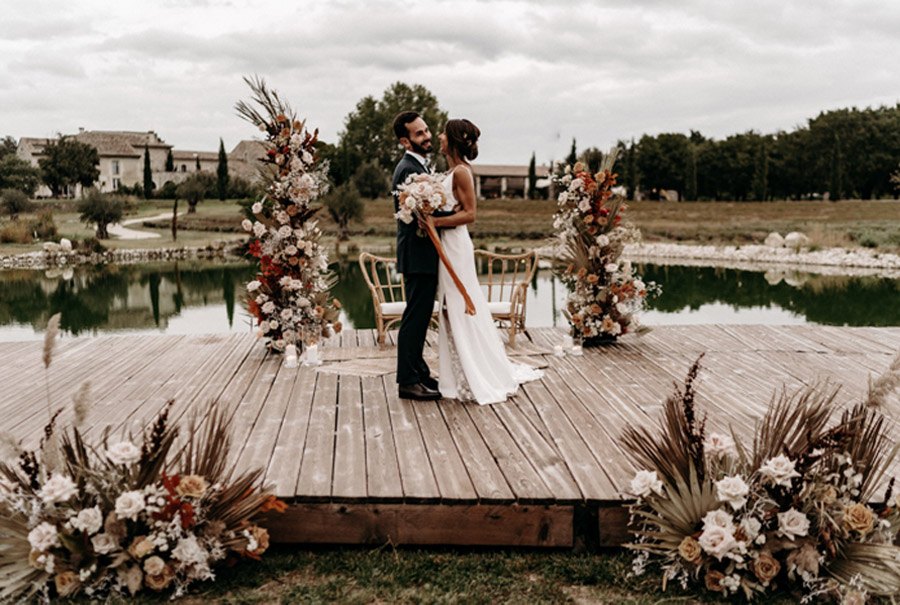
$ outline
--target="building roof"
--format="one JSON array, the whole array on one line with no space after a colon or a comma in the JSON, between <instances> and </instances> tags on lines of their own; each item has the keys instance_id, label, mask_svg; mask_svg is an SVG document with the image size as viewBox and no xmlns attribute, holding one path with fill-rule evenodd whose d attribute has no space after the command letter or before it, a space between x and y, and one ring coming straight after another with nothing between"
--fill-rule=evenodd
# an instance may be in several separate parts
<instances>
[{"instance_id":1,"label":"building roof","mask_svg":"<svg viewBox=\"0 0 900 605\"><path fill-rule=\"evenodd\" d=\"M255 161L265 156L265 146L261 141L255 140L241 140L228 155L229 159L236 159L250 162Z\"/></svg>"},{"instance_id":2,"label":"building roof","mask_svg":"<svg viewBox=\"0 0 900 605\"><path fill-rule=\"evenodd\" d=\"M195 157L200 159L202 161L218 161L218 152L181 150L172 149L173 161L194 161Z\"/></svg>"},{"instance_id":3,"label":"building roof","mask_svg":"<svg viewBox=\"0 0 900 605\"><path fill-rule=\"evenodd\" d=\"M475 175L483 177L520 177L527 178L529 169L528 165L501 165L479 164L472 164ZM536 165L536 174L538 178L549 176L549 167L546 165Z\"/></svg>"},{"instance_id":4,"label":"building roof","mask_svg":"<svg viewBox=\"0 0 900 605\"><path fill-rule=\"evenodd\" d=\"M101 157L141 157L144 147L171 149L171 145L166 144L154 131L141 132L121 131L88 131L82 130L74 135L67 135L80 142L90 145L96 149ZM22 137L19 141L18 147L20 156L34 156L41 155L51 139Z\"/></svg>"}]
</instances>

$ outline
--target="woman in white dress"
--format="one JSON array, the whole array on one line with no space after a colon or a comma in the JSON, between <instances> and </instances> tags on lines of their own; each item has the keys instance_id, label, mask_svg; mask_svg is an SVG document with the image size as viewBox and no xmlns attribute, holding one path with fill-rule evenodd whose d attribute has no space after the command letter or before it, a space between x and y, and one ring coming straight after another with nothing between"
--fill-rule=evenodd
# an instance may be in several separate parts
<instances>
[{"instance_id":1,"label":"woman in white dress","mask_svg":"<svg viewBox=\"0 0 900 605\"><path fill-rule=\"evenodd\" d=\"M455 210L453 215L427 218L440 230L443 249L475 306L476 315L466 315L464 299L442 263L439 268L439 283L438 296L442 309L439 325L439 387L444 397L486 404L503 402L517 391L519 384L541 378L542 372L528 366L511 362L506 355L503 343L495 326L483 292L477 278L473 245L466 225L474 222L476 215L476 201L473 170L469 162L477 157L480 131L473 123L464 119L449 120L440 136L440 149L447 159L450 171L444 181L446 201L443 210Z\"/></svg>"}]
</instances>

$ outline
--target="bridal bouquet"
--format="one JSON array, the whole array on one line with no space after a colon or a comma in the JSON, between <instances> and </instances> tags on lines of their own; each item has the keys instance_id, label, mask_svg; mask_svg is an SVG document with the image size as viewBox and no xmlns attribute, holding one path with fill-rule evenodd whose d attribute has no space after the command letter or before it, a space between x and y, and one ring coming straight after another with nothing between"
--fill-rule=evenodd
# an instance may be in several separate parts
<instances>
[{"instance_id":1,"label":"bridal bouquet","mask_svg":"<svg viewBox=\"0 0 900 605\"><path fill-rule=\"evenodd\" d=\"M614 340L620 335L632 331L638 332L646 330L638 324L637 314L645 308L648 294L658 294L660 289L655 283L643 283L630 262L621 258L625 244L639 239L641 233L622 219L627 208L623 198L612 193L617 175L611 171L617 154L614 148L604 158L599 171L593 175L586 171L581 161L566 169L564 175L555 180L561 190L557 199L558 206L553 225L562 248L565 267L560 276L569 291L565 312L571 324L573 336L583 338L586 346Z\"/></svg>"},{"instance_id":2,"label":"bridal bouquet","mask_svg":"<svg viewBox=\"0 0 900 605\"><path fill-rule=\"evenodd\" d=\"M259 260L260 271L247 285L249 313L257 319L259 335L266 338L270 350L279 352L295 342L311 344L342 329L339 320L340 302L329 295L335 280L328 267L328 257L320 242L321 232L313 218L318 209L310 205L328 190L327 164L319 160L316 152L317 132L309 132L283 101L260 80L248 81L261 111L243 102L237 103L238 112L265 133L265 156L262 160L267 188L265 197L251 206L242 226L252 237L248 252Z\"/></svg>"},{"instance_id":3,"label":"bridal bouquet","mask_svg":"<svg viewBox=\"0 0 900 605\"><path fill-rule=\"evenodd\" d=\"M900 595L900 495L893 493L894 479L889 481L882 499L875 496L897 452L878 409L900 381L900 355L887 374L871 385L867 399L844 412L837 421L829 424L837 391L814 387L774 400L750 443L743 443L733 434L706 432L706 418L698 419L694 401L693 382L699 370L699 359L690 370L685 386L667 400L661 430L627 429L623 440L639 470L629 490L637 500L632 509L636 573L644 573L651 562L660 564L662 585L676 580L685 588L698 585L724 595L741 595L749 600L778 588L801 591L806 603L831 598L846 603L864 603L868 596Z\"/></svg>"},{"instance_id":4,"label":"bridal bouquet","mask_svg":"<svg viewBox=\"0 0 900 605\"><path fill-rule=\"evenodd\" d=\"M229 423L224 412L210 404L202 420L194 416L184 442L176 443L178 432L169 422L173 401L164 406L152 424L142 434L113 439L106 432L96 441L88 440L83 430L90 411L88 390L84 386L75 399L72 426L62 429L57 424L62 408L52 414L37 450L23 450L12 438L6 440L9 451L0 464L0 602L68 597L81 593L92 599L102 599L113 593L133 595L145 589L157 592L170 591L177 597L194 581L215 579L215 566L247 558L258 559L268 547L269 535L255 521L268 510L284 510L285 505L258 485L262 469L236 474L227 461L230 444ZM52 342L45 349L45 366L52 357Z\"/></svg>"},{"instance_id":5,"label":"bridal bouquet","mask_svg":"<svg viewBox=\"0 0 900 605\"><path fill-rule=\"evenodd\" d=\"M431 215L442 206L445 200L445 195L443 189L443 175L434 175L426 173L410 174L403 184L399 184L397 192L399 203L399 211L395 214L395 218L407 224L411 223L414 218L421 219ZM437 251L451 278L463 297L467 314L475 316L475 307L465 287L454 270L450 261L446 255L438 235L432 224L428 222L424 228Z\"/></svg>"}]
</instances>

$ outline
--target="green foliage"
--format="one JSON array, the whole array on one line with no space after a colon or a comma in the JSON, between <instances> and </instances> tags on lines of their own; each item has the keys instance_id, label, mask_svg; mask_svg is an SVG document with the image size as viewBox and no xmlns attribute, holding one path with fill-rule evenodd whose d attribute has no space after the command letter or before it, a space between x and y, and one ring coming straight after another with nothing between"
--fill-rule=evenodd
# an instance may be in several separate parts
<instances>
[{"instance_id":1,"label":"green foliage","mask_svg":"<svg viewBox=\"0 0 900 605\"><path fill-rule=\"evenodd\" d=\"M90 187L99 178L99 154L94 147L70 137L60 136L58 140L52 141L44 148L43 157L39 159L43 181L51 189L53 197L57 197L68 187L79 184L85 187Z\"/></svg>"},{"instance_id":2,"label":"green foliage","mask_svg":"<svg viewBox=\"0 0 900 605\"><path fill-rule=\"evenodd\" d=\"M173 153L171 147L167 153L165 164L165 172L174 172L175 170Z\"/></svg>"},{"instance_id":3,"label":"green foliage","mask_svg":"<svg viewBox=\"0 0 900 605\"><path fill-rule=\"evenodd\" d=\"M361 220L364 215L364 206L361 200L360 195L353 183L349 183L337 187L324 198L324 205L332 219L337 223L339 241L345 241L350 238L348 226L351 220Z\"/></svg>"},{"instance_id":4,"label":"green foliage","mask_svg":"<svg viewBox=\"0 0 900 605\"><path fill-rule=\"evenodd\" d=\"M13 221L0 227L0 243L28 244L33 241L33 235L30 226L23 221Z\"/></svg>"},{"instance_id":5,"label":"green foliage","mask_svg":"<svg viewBox=\"0 0 900 605\"><path fill-rule=\"evenodd\" d=\"M195 213L197 204L207 197L209 197L210 191L216 187L216 179L212 174L205 172L196 172L189 176L177 186L177 197L185 199L189 205L188 214Z\"/></svg>"},{"instance_id":6,"label":"green foliage","mask_svg":"<svg viewBox=\"0 0 900 605\"><path fill-rule=\"evenodd\" d=\"M604 156L603 152L595 147L591 147L582 152L579 157L580 161L586 166L588 171L592 174L596 174L599 170Z\"/></svg>"},{"instance_id":7,"label":"green foliage","mask_svg":"<svg viewBox=\"0 0 900 605\"><path fill-rule=\"evenodd\" d=\"M528 175L528 195L529 199L536 199L537 195L537 190L536 186L537 182L536 165L536 157L533 151L529 164Z\"/></svg>"},{"instance_id":8,"label":"green foliage","mask_svg":"<svg viewBox=\"0 0 900 605\"><path fill-rule=\"evenodd\" d=\"M437 134L447 120L447 113L441 109L435 95L422 85L417 84L410 86L401 82L396 82L387 88L379 101L369 95L360 100L344 121L344 131L340 133L337 146L320 151L320 156L330 161L330 175L336 184L340 185L349 181L360 165L367 160L374 160L385 172L392 172L403 151L392 130L393 118L402 110L413 110L421 115L432 131L433 143L437 147Z\"/></svg>"},{"instance_id":9,"label":"green foliage","mask_svg":"<svg viewBox=\"0 0 900 605\"><path fill-rule=\"evenodd\" d=\"M0 140L0 160L10 155L16 155L17 149L17 144L16 140L12 137L7 135Z\"/></svg>"},{"instance_id":10,"label":"green foliage","mask_svg":"<svg viewBox=\"0 0 900 605\"><path fill-rule=\"evenodd\" d=\"M177 195L177 184L171 181L166 181L163 185L157 192L156 197L160 199L175 199Z\"/></svg>"},{"instance_id":11,"label":"green foliage","mask_svg":"<svg viewBox=\"0 0 900 605\"><path fill-rule=\"evenodd\" d=\"M149 150L147 145L145 145L143 160L143 184L141 193L146 200L152 198L154 188L154 184L152 178L152 171L150 161Z\"/></svg>"},{"instance_id":12,"label":"green foliage","mask_svg":"<svg viewBox=\"0 0 900 605\"><path fill-rule=\"evenodd\" d=\"M29 197L24 193L16 189L4 189L0 191L0 205L5 213L9 215L14 220L18 219L18 214L28 212L32 209L33 205Z\"/></svg>"},{"instance_id":13,"label":"green foliage","mask_svg":"<svg viewBox=\"0 0 900 605\"><path fill-rule=\"evenodd\" d=\"M0 157L0 189L13 189L18 190L31 197L37 189L40 183L41 173L39 169L33 166L28 162L17 157L15 153L9 153L5 151Z\"/></svg>"},{"instance_id":14,"label":"green foliage","mask_svg":"<svg viewBox=\"0 0 900 605\"><path fill-rule=\"evenodd\" d=\"M353 184L361 196L371 199L375 199L384 196L388 194L390 185L387 174L381 166L374 160L369 160L359 166L353 176L352 181Z\"/></svg>"},{"instance_id":15,"label":"green foliage","mask_svg":"<svg viewBox=\"0 0 900 605\"><path fill-rule=\"evenodd\" d=\"M29 227L36 238L40 240L54 240L58 237L58 232L51 209L42 209L34 220L30 223Z\"/></svg>"},{"instance_id":16,"label":"green foliage","mask_svg":"<svg viewBox=\"0 0 900 605\"><path fill-rule=\"evenodd\" d=\"M261 197L263 193L263 189L261 185L250 181L239 176L229 177L227 198L233 199L250 198L257 198Z\"/></svg>"},{"instance_id":17,"label":"green foliage","mask_svg":"<svg viewBox=\"0 0 900 605\"><path fill-rule=\"evenodd\" d=\"M125 210L125 202L121 198L101 193L96 189L92 188L88 193L79 200L76 206L80 218L85 224L96 225L96 238L101 239L109 239L108 226L121 221Z\"/></svg>"},{"instance_id":18,"label":"green foliage","mask_svg":"<svg viewBox=\"0 0 900 605\"><path fill-rule=\"evenodd\" d=\"M220 146L218 151L217 178L216 187L219 200L225 200L227 197L229 189L229 175L227 161L227 155L225 151L223 140L220 137Z\"/></svg>"},{"instance_id":19,"label":"green foliage","mask_svg":"<svg viewBox=\"0 0 900 605\"><path fill-rule=\"evenodd\" d=\"M569 154L566 159L566 163L570 166L574 165L577 161L577 156L576 139L573 137L571 146Z\"/></svg>"}]
</instances>

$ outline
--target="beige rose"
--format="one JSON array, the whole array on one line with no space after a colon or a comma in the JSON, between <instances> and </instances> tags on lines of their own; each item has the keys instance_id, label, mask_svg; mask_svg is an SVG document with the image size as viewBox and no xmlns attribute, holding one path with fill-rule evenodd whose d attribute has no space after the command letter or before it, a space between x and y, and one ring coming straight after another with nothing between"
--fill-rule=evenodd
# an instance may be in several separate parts
<instances>
[{"instance_id":1,"label":"beige rose","mask_svg":"<svg viewBox=\"0 0 900 605\"><path fill-rule=\"evenodd\" d=\"M757 557L752 566L754 574L764 585L768 585L769 582L777 576L780 570L781 566L779 562L767 552L764 551Z\"/></svg>"},{"instance_id":2,"label":"beige rose","mask_svg":"<svg viewBox=\"0 0 900 605\"><path fill-rule=\"evenodd\" d=\"M867 600L866 594L862 592L854 590L849 590L843 597L841 601L841 605L865 605Z\"/></svg>"},{"instance_id":3,"label":"beige rose","mask_svg":"<svg viewBox=\"0 0 900 605\"><path fill-rule=\"evenodd\" d=\"M250 553L258 556L263 554L269 548L269 535L266 529L255 525L249 529L252 536L257 542L257 548Z\"/></svg>"},{"instance_id":4,"label":"beige rose","mask_svg":"<svg viewBox=\"0 0 900 605\"><path fill-rule=\"evenodd\" d=\"M718 571L710 570L705 574L705 585L708 590L715 592L724 592L725 589L720 582L725 578L724 574Z\"/></svg>"},{"instance_id":5,"label":"beige rose","mask_svg":"<svg viewBox=\"0 0 900 605\"><path fill-rule=\"evenodd\" d=\"M863 535L867 534L873 529L874 521L874 516L870 508L864 504L856 503L846 508L844 514L843 522L846 527L852 531L856 531Z\"/></svg>"},{"instance_id":6,"label":"beige rose","mask_svg":"<svg viewBox=\"0 0 900 605\"><path fill-rule=\"evenodd\" d=\"M208 483L202 476L196 475L187 475L181 478L176 490L179 496L183 497L198 498L202 498L208 488Z\"/></svg>"},{"instance_id":7,"label":"beige rose","mask_svg":"<svg viewBox=\"0 0 900 605\"><path fill-rule=\"evenodd\" d=\"M680 556L688 562L695 563L701 558L702 550L699 543L692 536L686 536L679 545L678 550Z\"/></svg>"},{"instance_id":8,"label":"beige rose","mask_svg":"<svg viewBox=\"0 0 900 605\"><path fill-rule=\"evenodd\" d=\"M61 597L67 597L76 593L80 586L80 581L78 575L71 571L64 571L54 576L54 581L57 593Z\"/></svg>"},{"instance_id":9,"label":"beige rose","mask_svg":"<svg viewBox=\"0 0 900 605\"><path fill-rule=\"evenodd\" d=\"M136 559L142 559L151 553L155 548L155 544L146 536L137 536L128 549L129 554Z\"/></svg>"},{"instance_id":10,"label":"beige rose","mask_svg":"<svg viewBox=\"0 0 900 605\"><path fill-rule=\"evenodd\" d=\"M144 571L148 576L158 575L162 574L166 565L164 560L158 556L151 556L145 560L143 565Z\"/></svg>"},{"instance_id":11,"label":"beige rose","mask_svg":"<svg viewBox=\"0 0 900 605\"><path fill-rule=\"evenodd\" d=\"M174 571L170 565L164 565L161 573L154 575L145 575L145 584L151 589L157 591L161 591L167 588L171 583L175 576Z\"/></svg>"},{"instance_id":12,"label":"beige rose","mask_svg":"<svg viewBox=\"0 0 900 605\"><path fill-rule=\"evenodd\" d=\"M827 505L831 504L835 502L837 498L837 493L834 487L829 485L822 492L820 499L823 503Z\"/></svg>"}]
</instances>

